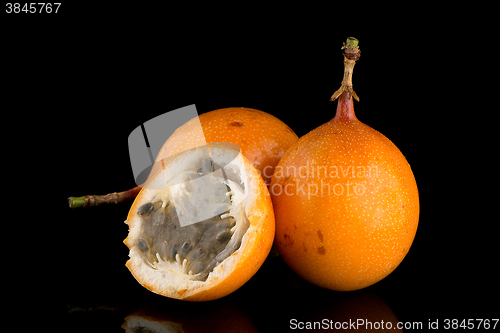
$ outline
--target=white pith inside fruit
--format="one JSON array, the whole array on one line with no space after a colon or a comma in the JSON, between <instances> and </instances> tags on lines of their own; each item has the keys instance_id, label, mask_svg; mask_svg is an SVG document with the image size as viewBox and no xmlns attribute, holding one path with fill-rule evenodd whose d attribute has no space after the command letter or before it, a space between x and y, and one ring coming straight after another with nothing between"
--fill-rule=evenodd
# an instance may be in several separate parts
<instances>
[{"instance_id":1,"label":"white pith inside fruit","mask_svg":"<svg viewBox=\"0 0 500 333\"><path fill-rule=\"evenodd\" d=\"M191 294L208 283L224 278L229 272L228 267L232 267L239 259L240 249L250 240L248 235L255 233L248 217L259 212L252 212L252 200L256 175L247 172L242 156L239 152L223 147L211 147L203 146L181 153L171 160L144 187L133 206L126 222L129 226L129 234L124 243L130 248L128 266L138 281L149 289L167 295L186 290ZM173 233L168 226L175 222L176 212L180 215ZM208 170L208 161L212 161L213 170ZM196 264L200 261L204 261L202 269ZM188 221L187 225L181 226L181 220ZM218 230L213 229L221 225L225 228ZM190 248L183 246L186 243L192 243ZM202 257L197 256L201 247ZM163 223L160 212L164 213ZM193 219L201 222L193 223ZM174 252L174 245L178 245Z\"/></svg>"}]
</instances>

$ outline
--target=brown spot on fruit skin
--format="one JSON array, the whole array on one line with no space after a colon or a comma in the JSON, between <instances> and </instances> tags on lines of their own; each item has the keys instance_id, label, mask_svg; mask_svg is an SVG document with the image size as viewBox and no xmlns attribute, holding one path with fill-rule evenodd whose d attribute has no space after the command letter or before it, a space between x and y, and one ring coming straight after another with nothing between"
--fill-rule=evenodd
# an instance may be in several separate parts
<instances>
[{"instance_id":1,"label":"brown spot on fruit skin","mask_svg":"<svg viewBox=\"0 0 500 333\"><path fill-rule=\"evenodd\" d=\"M287 246L293 246L294 242L294 241L289 235L285 233L284 235L285 243L284 245Z\"/></svg>"},{"instance_id":2,"label":"brown spot on fruit skin","mask_svg":"<svg viewBox=\"0 0 500 333\"><path fill-rule=\"evenodd\" d=\"M317 233L318 237L320 240L323 245L323 235L320 229L319 231L318 229Z\"/></svg>"},{"instance_id":3,"label":"brown spot on fruit skin","mask_svg":"<svg viewBox=\"0 0 500 333\"><path fill-rule=\"evenodd\" d=\"M234 123L230 123L229 126L232 126L239 127L243 126L243 123L239 122L232 122Z\"/></svg>"},{"instance_id":4,"label":"brown spot on fruit skin","mask_svg":"<svg viewBox=\"0 0 500 333\"><path fill-rule=\"evenodd\" d=\"M326 248L325 250L324 246L319 247L317 248L317 252L321 255L324 255L326 252Z\"/></svg>"}]
</instances>

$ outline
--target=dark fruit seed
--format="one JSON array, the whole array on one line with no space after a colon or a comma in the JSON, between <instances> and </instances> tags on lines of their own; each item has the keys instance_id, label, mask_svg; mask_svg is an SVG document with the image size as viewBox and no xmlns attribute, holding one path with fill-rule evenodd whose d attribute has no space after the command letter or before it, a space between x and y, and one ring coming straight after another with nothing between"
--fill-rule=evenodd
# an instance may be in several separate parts
<instances>
[{"instance_id":1,"label":"dark fruit seed","mask_svg":"<svg viewBox=\"0 0 500 333\"><path fill-rule=\"evenodd\" d=\"M230 219L226 219L217 223L216 228L217 231L221 231L228 228L232 227L232 220Z\"/></svg>"},{"instance_id":2,"label":"dark fruit seed","mask_svg":"<svg viewBox=\"0 0 500 333\"><path fill-rule=\"evenodd\" d=\"M168 243L165 241L163 241L162 245L161 243L160 252L160 256L162 259L166 259L166 256L168 252Z\"/></svg>"},{"instance_id":3,"label":"dark fruit seed","mask_svg":"<svg viewBox=\"0 0 500 333\"><path fill-rule=\"evenodd\" d=\"M169 257L170 260L175 260L175 258L179 248L179 245L178 244L174 244L171 248L170 250Z\"/></svg>"},{"instance_id":4,"label":"dark fruit seed","mask_svg":"<svg viewBox=\"0 0 500 333\"><path fill-rule=\"evenodd\" d=\"M138 248L143 252L147 252L149 251L149 247L147 243L144 239L141 238L137 243Z\"/></svg>"},{"instance_id":5,"label":"dark fruit seed","mask_svg":"<svg viewBox=\"0 0 500 333\"><path fill-rule=\"evenodd\" d=\"M203 228L203 231L205 231L210 228L214 226L218 223L218 220L212 219L207 219L209 220L205 220L202 224Z\"/></svg>"},{"instance_id":6,"label":"dark fruit seed","mask_svg":"<svg viewBox=\"0 0 500 333\"><path fill-rule=\"evenodd\" d=\"M231 232L226 230L221 232L217 235L216 240L220 242L221 243L223 243L227 241L231 238Z\"/></svg>"},{"instance_id":7,"label":"dark fruit seed","mask_svg":"<svg viewBox=\"0 0 500 333\"><path fill-rule=\"evenodd\" d=\"M181 258L185 258L188 254L192 247L192 243L190 242L185 242L182 246L179 254Z\"/></svg>"},{"instance_id":8,"label":"dark fruit seed","mask_svg":"<svg viewBox=\"0 0 500 333\"><path fill-rule=\"evenodd\" d=\"M202 256L203 252L204 251L200 248L197 249L190 253L189 261L193 261L196 260Z\"/></svg>"},{"instance_id":9,"label":"dark fruit seed","mask_svg":"<svg viewBox=\"0 0 500 333\"><path fill-rule=\"evenodd\" d=\"M194 274L197 274L203 270L203 264L200 262L198 262L194 265L193 266L192 270Z\"/></svg>"},{"instance_id":10,"label":"dark fruit seed","mask_svg":"<svg viewBox=\"0 0 500 333\"><path fill-rule=\"evenodd\" d=\"M153 204L150 202L147 203L141 206L138 210L138 214L141 216L145 216L149 215L149 214L153 208Z\"/></svg>"}]
</instances>

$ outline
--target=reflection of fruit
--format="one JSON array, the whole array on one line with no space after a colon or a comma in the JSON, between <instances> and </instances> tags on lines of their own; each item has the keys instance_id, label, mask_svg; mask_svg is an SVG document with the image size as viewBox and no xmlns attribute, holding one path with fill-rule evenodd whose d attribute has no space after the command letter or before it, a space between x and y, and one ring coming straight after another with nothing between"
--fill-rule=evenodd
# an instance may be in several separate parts
<instances>
[{"instance_id":1,"label":"reflection of fruit","mask_svg":"<svg viewBox=\"0 0 500 333\"><path fill-rule=\"evenodd\" d=\"M168 161L164 167L149 181L136 198L129 212L126 222L129 226L129 234L125 241L130 250L130 259L126 265L138 281L146 288L158 294L174 298L195 301L202 301L220 298L234 291L251 278L263 263L271 248L274 236L274 215L267 187L256 170L243 155L229 148L212 144L210 148L203 146L180 153Z\"/></svg>"},{"instance_id":2,"label":"reflection of fruit","mask_svg":"<svg viewBox=\"0 0 500 333\"><path fill-rule=\"evenodd\" d=\"M346 293L339 294L320 297L316 297L314 301L315 305L303 310L302 323L294 322L292 327L310 326L314 328L310 332L321 332L326 329L343 331L351 329L357 332L402 332L403 330L398 327L398 319L390 307L376 294L369 290L363 290L345 294Z\"/></svg>"},{"instance_id":3,"label":"reflection of fruit","mask_svg":"<svg viewBox=\"0 0 500 333\"><path fill-rule=\"evenodd\" d=\"M195 304L191 303L171 303L168 301L157 302L152 301L135 310L125 317L125 321L122 327L126 333L148 332L203 333L217 333L244 332L253 333L258 331L252 322L243 311L234 304L223 300L219 300L208 303Z\"/></svg>"},{"instance_id":4,"label":"reflection of fruit","mask_svg":"<svg viewBox=\"0 0 500 333\"><path fill-rule=\"evenodd\" d=\"M168 139L158 154L156 162L180 152L208 142L230 142L238 145L242 153L258 170L266 183L269 184L275 167L287 149L298 140L297 136L287 125L277 118L265 112L254 109L239 107L233 107L216 110L202 114L183 125ZM203 133L197 129L201 125Z\"/></svg>"},{"instance_id":5,"label":"reflection of fruit","mask_svg":"<svg viewBox=\"0 0 500 333\"><path fill-rule=\"evenodd\" d=\"M302 137L284 155L276 168L270 187L276 219L276 246L286 263L303 278L322 287L337 290L353 290L366 287L382 279L394 270L407 254L416 233L419 214L419 203L417 187L411 168L403 155L393 143L380 133L359 121L354 114L352 96L356 96L346 80L341 88L336 115L333 119Z\"/></svg>"}]
</instances>

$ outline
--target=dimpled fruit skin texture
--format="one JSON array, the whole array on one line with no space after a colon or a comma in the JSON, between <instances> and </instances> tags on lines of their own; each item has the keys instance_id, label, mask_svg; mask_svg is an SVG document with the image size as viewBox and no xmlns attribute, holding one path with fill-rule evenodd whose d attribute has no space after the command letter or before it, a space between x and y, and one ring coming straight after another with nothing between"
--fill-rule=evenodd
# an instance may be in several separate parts
<instances>
[{"instance_id":1,"label":"dimpled fruit skin texture","mask_svg":"<svg viewBox=\"0 0 500 333\"><path fill-rule=\"evenodd\" d=\"M382 134L357 120L354 114L352 103L342 96L334 119L305 135L286 152L277 167L270 188L276 219L276 235L275 244L280 254L288 265L303 278L319 286L340 291L361 289L383 279L399 265L409 250L417 230L419 211L419 203L417 186L410 166L398 148Z\"/></svg>"}]
</instances>

